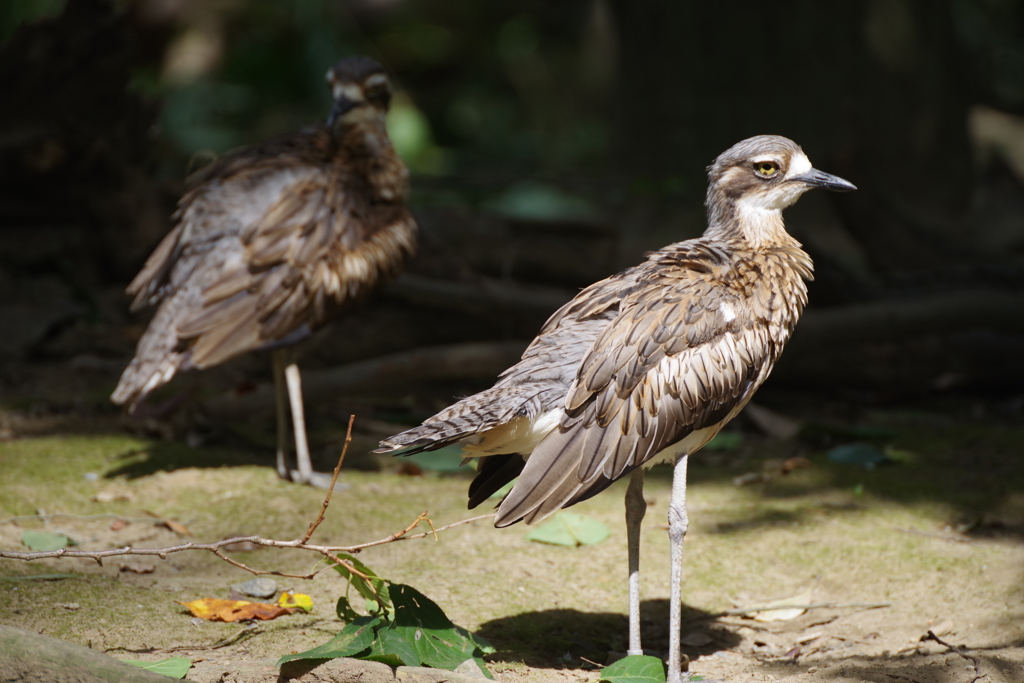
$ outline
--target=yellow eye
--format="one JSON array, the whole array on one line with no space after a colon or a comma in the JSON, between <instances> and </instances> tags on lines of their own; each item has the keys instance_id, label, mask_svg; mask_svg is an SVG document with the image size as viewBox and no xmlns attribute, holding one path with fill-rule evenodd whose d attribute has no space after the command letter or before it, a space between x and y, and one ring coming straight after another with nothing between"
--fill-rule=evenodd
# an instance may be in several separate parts
<instances>
[{"instance_id":1,"label":"yellow eye","mask_svg":"<svg viewBox=\"0 0 1024 683\"><path fill-rule=\"evenodd\" d=\"M775 162L770 162L766 161L764 162L759 162L755 163L755 170L757 174L763 177L772 177L778 172L779 168Z\"/></svg>"}]
</instances>

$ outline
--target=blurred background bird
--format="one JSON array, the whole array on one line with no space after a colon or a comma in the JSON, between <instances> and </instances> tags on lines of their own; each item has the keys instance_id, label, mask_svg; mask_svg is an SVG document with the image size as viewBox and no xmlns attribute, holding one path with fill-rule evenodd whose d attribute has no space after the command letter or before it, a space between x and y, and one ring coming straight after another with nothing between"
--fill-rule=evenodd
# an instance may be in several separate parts
<instances>
[{"instance_id":1,"label":"blurred background bird","mask_svg":"<svg viewBox=\"0 0 1024 683\"><path fill-rule=\"evenodd\" d=\"M405 204L409 189L407 169L393 149L384 123L393 90L383 65L363 56L339 61L325 76L334 99L328 121L231 153L199 172L179 204L176 227L161 241L127 289L133 310L152 305L159 306L110 399L134 411L147 394L170 381L178 371L208 368L250 351L272 350L277 404L277 470L280 476L302 483L325 483L312 471L305 431L300 375L288 349L341 311L399 273L415 249L417 227ZM287 440L286 400L290 404L298 465L292 472L284 460Z\"/></svg>"},{"instance_id":2,"label":"blurred background bird","mask_svg":"<svg viewBox=\"0 0 1024 683\"><path fill-rule=\"evenodd\" d=\"M645 262L590 286L552 315L516 365L504 372L494 387L464 399L415 428L382 441L379 451L405 455L459 443L468 458L482 458L469 492L471 509L520 477L499 505L494 524L501 528L524 520L529 524L601 492L615 481L633 472L626 498L630 575L630 654L642 654L639 604L639 533L646 506L642 493L644 468L666 461L676 465L668 516L672 558L669 681L679 681L682 541L688 524L685 501L687 457L705 444L744 407L773 368L807 301L806 281L812 279L812 260L785 230L781 212L811 187L850 192L853 184L815 169L801 149L788 138L766 135L744 140L720 155L709 169L707 200L708 228L702 237L670 245L650 255Z\"/></svg>"}]
</instances>

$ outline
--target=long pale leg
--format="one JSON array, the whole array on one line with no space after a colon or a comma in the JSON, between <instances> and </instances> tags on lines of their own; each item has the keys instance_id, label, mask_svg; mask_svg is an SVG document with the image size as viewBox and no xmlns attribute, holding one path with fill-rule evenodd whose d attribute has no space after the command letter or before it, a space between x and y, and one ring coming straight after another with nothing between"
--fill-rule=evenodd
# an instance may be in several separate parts
<instances>
[{"instance_id":1,"label":"long pale leg","mask_svg":"<svg viewBox=\"0 0 1024 683\"><path fill-rule=\"evenodd\" d=\"M688 525L688 517L686 507L686 486L688 455L684 454L676 459L668 514L671 563L669 644L669 651L667 683L681 683L681 597L683 544Z\"/></svg>"},{"instance_id":2,"label":"long pale leg","mask_svg":"<svg viewBox=\"0 0 1024 683\"><path fill-rule=\"evenodd\" d=\"M297 472L293 477L293 481L303 484L308 484L312 483L313 474L306 435L300 373L296 363L289 363L284 370L292 416L292 423L296 446Z\"/></svg>"},{"instance_id":3,"label":"long pale leg","mask_svg":"<svg viewBox=\"0 0 1024 683\"><path fill-rule=\"evenodd\" d=\"M643 495L644 469L638 468L632 473L625 497L626 522L628 546L629 578L629 636L628 655L642 655L640 611L640 584L639 561L641 523L645 515L647 505Z\"/></svg>"},{"instance_id":4,"label":"long pale leg","mask_svg":"<svg viewBox=\"0 0 1024 683\"><path fill-rule=\"evenodd\" d=\"M276 404L277 439L276 462L276 470L279 477L286 480L290 479L289 469L286 458L286 452L288 439L286 410L287 392L285 377L285 367L287 363L287 350L282 348L273 350L272 355L273 376Z\"/></svg>"}]
</instances>

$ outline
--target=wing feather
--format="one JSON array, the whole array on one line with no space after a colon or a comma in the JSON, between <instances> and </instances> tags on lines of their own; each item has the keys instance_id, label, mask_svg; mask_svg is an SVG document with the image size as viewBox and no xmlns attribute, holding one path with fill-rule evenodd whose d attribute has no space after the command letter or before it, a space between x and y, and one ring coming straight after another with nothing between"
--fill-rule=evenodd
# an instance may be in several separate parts
<instances>
[{"instance_id":1,"label":"wing feather","mask_svg":"<svg viewBox=\"0 0 1024 683\"><path fill-rule=\"evenodd\" d=\"M717 279L713 268L705 272L684 270L669 281L653 276L620 304L621 312L608 324L582 359L576 380L568 390L564 406L566 414L558 430L539 443L527 460L521 479L532 484L515 487L500 507L498 521L503 524L536 518L568 501L589 498L591 486L603 487L699 431L698 448L745 405L774 362L773 346L760 343L766 336L759 331L768 323L747 314L746 293ZM566 466L576 470L573 483L564 474ZM550 482L533 484L551 476L557 462L557 475ZM723 315L722 304L729 305L730 316Z\"/></svg>"}]
</instances>

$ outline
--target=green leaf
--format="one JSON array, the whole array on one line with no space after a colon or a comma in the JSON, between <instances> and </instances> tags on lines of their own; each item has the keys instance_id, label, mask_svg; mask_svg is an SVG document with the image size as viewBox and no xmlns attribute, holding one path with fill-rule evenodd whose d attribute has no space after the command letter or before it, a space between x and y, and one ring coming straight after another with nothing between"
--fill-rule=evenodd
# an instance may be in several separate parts
<instances>
[{"instance_id":1,"label":"green leaf","mask_svg":"<svg viewBox=\"0 0 1024 683\"><path fill-rule=\"evenodd\" d=\"M154 662L120 660L127 664L165 676L176 679L183 679L190 669L192 665L192 660L184 657L174 657Z\"/></svg>"},{"instance_id":2,"label":"green leaf","mask_svg":"<svg viewBox=\"0 0 1024 683\"><path fill-rule=\"evenodd\" d=\"M527 540L543 543L573 547L581 545L590 545L602 542L609 536L608 527L598 520L574 513L566 513L560 512L555 515L553 519L531 530L526 536Z\"/></svg>"},{"instance_id":3,"label":"green leaf","mask_svg":"<svg viewBox=\"0 0 1024 683\"><path fill-rule=\"evenodd\" d=\"M459 626L455 626L456 631L464 637L473 641L479 649L482 654L492 654L496 652L496 648L481 636L474 634Z\"/></svg>"},{"instance_id":4,"label":"green leaf","mask_svg":"<svg viewBox=\"0 0 1024 683\"><path fill-rule=\"evenodd\" d=\"M354 611L348 597L342 596L338 601L336 607L336 612L339 619L345 622L351 622L360 617L360 615Z\"/></svg>"},{"instance_id":5,"label":"green leaf","mask_svg":"<svg viewBox=\"0 0 1024 683\"><path fill-rule=\"evenodd\" d=\"M383 654L392 654L398 656L406 666L423 666L424 664L419 655L414 643L422 637L422 633L414 633L412 638L406 628L400 629L385 629L380 634L380 646Z\"/></svg>"},{"instance_id":6,"label":"green leaf","mask_svg":"<svg viewBox=\"0 0 1024 683\"><path fill-rule=\"evenodd\" d=\"M624 658L603 669L600 673L599 681L607 681L611 683L663 683L666 679L665 665L659 658L645 655L632 655Z\"/></svg>"},{"instance_id":7,"label":"green leaf","mask_svg":"<svg viewBox=\"0 0 1024 683\"><path fill-rule=\"evenodd\" d=\"M888 459L885 453L874 447L866 444L857 443L833 447L827 454L830 461L837 463L863 466L866 470L872 470L879 465L886 463Z\"/></svg>"},{"instance_id":8,"label":"green leaf","mask_svg":"<svg viewBox=\"0 0 1024 683\"><path fill-rule=\"evenodd\" d=\"M339 557L351 563L356 570L369 577L369 582L361 576L352 573L346 566L339 564L332 565L336 571L349 581L350 585L354 588L368 601L372 601L378 610L382 607L386 610L391 610L391 601L388 595L388 582L380 577L362 562L351 555L339 554Z\"/></svg>"},{"instance_id":9,"label":"green leaf","mask_svg":"<svg viewBox=\"0 0 1024 683\"><path fill-rule=\"evenodd\" d=\"M483 653L482 646L490 648L489 644L472 636L452 623L437 604L410 586L399 584L391 584L391 596L395 609L394 625L380 633L384 649L399 655L407 665L419 665L442 669L453 670L469 658L479 658Z\"/></svg>"},{"instance_id":10,"label":"green leaf","mask_svg":"<svg viewBox=\"0 0 1024 683\"><path fill-rule=\"evenodd\" d=\"M369 650L374 643L374 629L382 624L384 617L378 616L359 617L347 625L332 639L310 650L299 653L286 655L280 658L275 665L279 667L286 662L299 659L329 659L354 656Z\"/></svg>"},{"instance_id":11,"label":"green leaf","mask_svg":"<svg viewBox=\"0 0 1024 683\"><path fill-rule=\"evenodd\" d=\"M374 640L368 653L358 655L359 659L382 662L392 667L397 667L405 665L403 659L396 654L388 651L383 647L382 640Z\"/></svg>"},{"instance_id":12,"label":"green leaf","mask_svg":"<svg viewBox=\"0 0 1024 683\"><path fill-rule=\"evenodd\" d=\"M64 535L55 533L26 530L22 533L22 543L31 550L43 552L57 550L66 547L70 544L70 539Z\"/></svg>"}]
</instances>

